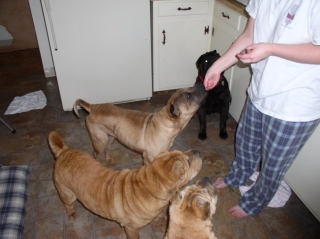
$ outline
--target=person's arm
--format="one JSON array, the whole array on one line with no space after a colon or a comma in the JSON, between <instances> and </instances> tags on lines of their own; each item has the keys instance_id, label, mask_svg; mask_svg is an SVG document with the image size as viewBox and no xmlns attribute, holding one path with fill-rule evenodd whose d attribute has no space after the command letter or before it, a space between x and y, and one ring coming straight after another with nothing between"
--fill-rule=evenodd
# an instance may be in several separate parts
<instances>
[{"instance_id":1,"label":"person's arm","mask_svg":"<svg viewBox=\"0 0 320 239\"><path fill-rule=\"evenodd\" d=\"M282 44L262 43L258 43L260 44L255 44L248 46L237 55L240 61L244 63L254 63L264 59L270 56L274 56L278 57L292 61L301 63L314 64L320 64L320 46L310 43L302 44Z\"/></svg>"},{"instance_id":2,"label":"person's arm","mask_svg":"<svg viewBox=\"0 0 320 239\"><path fill-rule=\"evenodd\" d=\"M204 81L204 85L207 90L209 90L216 86L219 81L220 77L220 74L225 70L237 62L238 62L237 54L247 47L253 43L254 18L250 17L246 27L243 33L237 38L226 52L210 67L206 74Z\"/></svg>"}]
</instances>

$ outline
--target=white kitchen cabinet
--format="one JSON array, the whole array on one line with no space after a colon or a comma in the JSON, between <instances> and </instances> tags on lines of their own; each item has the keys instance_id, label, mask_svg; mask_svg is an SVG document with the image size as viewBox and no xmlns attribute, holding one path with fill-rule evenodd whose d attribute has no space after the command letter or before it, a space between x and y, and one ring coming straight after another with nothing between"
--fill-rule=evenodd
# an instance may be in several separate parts
<instances>
[{"instance_id":1,"label":"white kitchen cabinet","mask_svg":"<svg viewBox=\"0 0 320 239\"><path fill-rule=\"evenodd\" d=\"M285 180L291 188L304 203L317 219L320 221L320 206L319 202L320 198L320 173L319 175L320 162L319 158L320 152L319 144L320 140L320 124L302 149L292 165L291 166L285 176Z\"/></svg>"},{"instance_id":2,"label":"white kitchen cabinet","mask_svg":"<svg viewBox=\"0 0 320 239\"><path fill-rule=\"evenodd\" d=\"M116 103L137 100L149 99L152 95L151 38L151 31L150 0L144 0L45 0L41 0L52 55L62 103L64 110L71 110L73 105L77 98L81 98L91 103L102 103L111 102Z\"/></svg>"},{"instance_id":3,"label":"white kitchen cabinet","mask_svg":"<svg viewBox=\"0 0 320 239\"><path fill-rule=\"evenodd\" d=\"M213 0L208 0L200 1L196 0L164 1L159 0L157 1L152 1L153 31L153 90L158 91L175 89L187 87L194 85L197 75L197 69L195 64L198 58L203 54L209 51L210 47L212 23L213 9Z\"/></svg>"},{"instance_id":4,"label":"white kitchen cabinet","mask_svg":"<svg viewBox=\"0 0 320 239\"><path fill-rule=\"evenodd\" d=\"M320 180L320 176L319 172L320 164L319 156L320 152L319 146L320 136L320 124L304 146L285 176L285 180L291 188L298 196L313 214L320 222L320 206L319 202L320 196L320 188L319 184ZM215 49L222 55L229 47L232 43L243 31L246 25L247 19L223 5L215 1L213 24L214 30L212 39L211 50ZM251 77L250 68L246 65L238 63L230 68L224 73L229 82L232 96L232 102L230 108L230 114L238 121L244 105L247 96L246 91Z\"/></svg>"},{"instance_id":5,"label":"white kitchen cabinet","mask_svg":"<svg viewBox=\"0 0 320 239\"><path fill-rule=\"evenodd\" d=\"M231 45L243 31L245 29L248 19L244 17L238 13L223 5L218 2L215 2L214 9L212 38L211 43L210 50L216 50L220 55L224 54ZM250 82L251 77L250 66L239 62L225 71L224 75L228 80L232 98L229 112L237 122L240 117L247 95L246 91L248 86Z\"/></svg>"}]
</instances>

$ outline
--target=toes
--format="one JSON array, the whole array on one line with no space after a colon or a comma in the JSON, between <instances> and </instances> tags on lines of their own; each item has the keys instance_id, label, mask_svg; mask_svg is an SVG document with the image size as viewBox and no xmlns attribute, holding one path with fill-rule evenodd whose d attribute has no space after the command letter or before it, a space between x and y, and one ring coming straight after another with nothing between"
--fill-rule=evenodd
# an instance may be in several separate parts
<instances>
[{"instance_id":1,"label":"toes","mask_svg":"<svg viewBox=\"0 0 320 239\"><path fill-rule=\"evenodd\" d=\"M106 163L113 164L115 163L114 159L110 158L106 160L108 162Z\"/></svg>"},{"instance_id":2,"label":"toes","mask_svg":"<svg viewBox=\"0 0 320 239\"><path fill-rule=\"evenodd\" d=\"M248 215L247 213L243 211L243 209L239 206L238 205L233 207L229 209L228 208L228 213L231 214L231 215L236 217L239 218L247 217Z\"/></svg>"}]
</instances>

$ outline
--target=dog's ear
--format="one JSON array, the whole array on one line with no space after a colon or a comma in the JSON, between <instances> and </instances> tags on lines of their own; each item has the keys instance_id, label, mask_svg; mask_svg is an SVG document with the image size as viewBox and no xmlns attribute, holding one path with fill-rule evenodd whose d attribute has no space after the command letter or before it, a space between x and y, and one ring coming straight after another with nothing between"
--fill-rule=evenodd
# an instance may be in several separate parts
<instances>
[{"instance_id":1,"label":"dog's ear","mask_svg":"<svg viewBox=\"0 0 320 239\"><path fill-rule=\"evenodd\" d=\"M201 179L196 182L197 185L201 185L203 189L204 188L205 188L211 197L217 197L217 190L214 184L214 183L211 178L207 177L205 177Z\"/></svg>"},{"instance_id":2,"label":"dog's ear","mask_svg":"<svg viewBox=\"0 0 320 239\"><path fill-rule=\"evenodd\" d=\"M173 204L177 204L181 201L182 197L182 195L180 191L177 191L174 196L170 199L170 203Z\"/></svg>"},{"instance_id":3,"label":"dog's ear","mask_svg":"<svg viewBox=\"0 0 320 239\"><path fill-rule=\"evenodd\" d=\"M200 196L194 197L192 205L195 215L202 220L205 220L212 217L213 212L211 212L210 202L207 201Z\"/></svg>"},{"instance_id":4,"label":"dog's ear","mask_svg":"<svg viewBox=\"0 0 320 239\"><path fill-rule=\"evenodd\" d=\"M178 179L183 175L185 174L185 170L182 162L179 160L180 161L176 161L173 166L172 170L175 175L176 175Z\"/></svg>"},{"instance_id":5,"label":"dog's ear","mask_svg":"<svg viewBox=\"0 0 320 239\"><path fill-rule=\"evenodd\" d=\"M196 62L196 67L199 71L200 69L199 70L200 67L201 59L201 55Z\"/></svg>"},{"instance_id":6,"label":"dog's ear","mask_svg":"<svg viewBox=\"0 0 320 239\"><path fill-rule=\"evenodd\" d=\"M173 102L170 106L170 113L171 117L178 117L180 115L180 111L178 107L175 106L175 102Z\"/></svg>"}]
</instances>

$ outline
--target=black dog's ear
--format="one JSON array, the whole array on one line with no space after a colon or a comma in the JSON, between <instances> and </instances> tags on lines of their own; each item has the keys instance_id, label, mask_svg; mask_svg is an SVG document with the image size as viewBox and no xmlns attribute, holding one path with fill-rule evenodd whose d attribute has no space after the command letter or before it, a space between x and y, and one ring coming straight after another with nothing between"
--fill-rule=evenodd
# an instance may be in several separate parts
<instances>
[{"instance_id":1,"label":"black dog's ear","mask_svg":"<svg viewBox=\"0 0 320 239\"><path fill-rule=\"evenodd\" d=\"M201 70L202 65L203 61L203 56L204 55L200 56L196 62L196 66L198 70Z\"/></svg>"}]
</instances>

